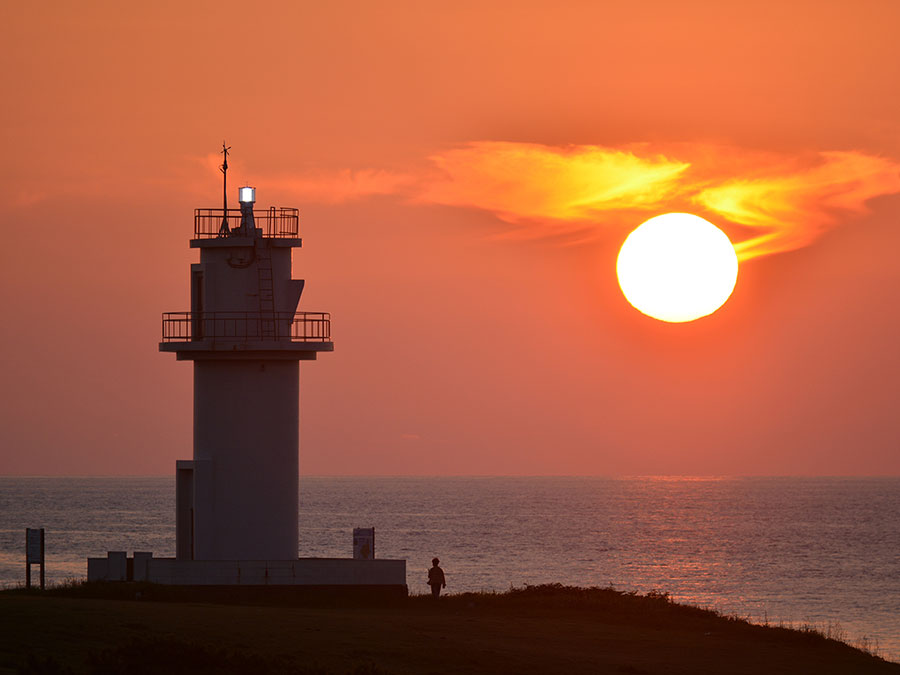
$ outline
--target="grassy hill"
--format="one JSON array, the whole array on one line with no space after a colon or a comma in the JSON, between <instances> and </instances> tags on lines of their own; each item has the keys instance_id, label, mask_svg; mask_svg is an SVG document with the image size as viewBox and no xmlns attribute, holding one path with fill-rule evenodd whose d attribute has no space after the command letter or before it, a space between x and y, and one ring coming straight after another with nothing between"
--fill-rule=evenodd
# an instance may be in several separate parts
<instances>
[{"instance_id":1,"label":"grassy hill","mask_svg":"<svg viewBox=\"0 0 900 675\"><path fill-rule=\"evenodd\" d=\"M123 583L117 584L82 584L44 592L13 590L0 592L0 673L167 673L274 673L380 675L394 674L487 673L777 674L836 674L900 673L900 666L810 630L759 626L704 610L671 602L664 594L636 595L608 589L539 586L499 593L450 595L437 602L426 596L367 598L326 594L303 596L269 588L232 597L201 590Z\"/></svg>"}]
</instances>

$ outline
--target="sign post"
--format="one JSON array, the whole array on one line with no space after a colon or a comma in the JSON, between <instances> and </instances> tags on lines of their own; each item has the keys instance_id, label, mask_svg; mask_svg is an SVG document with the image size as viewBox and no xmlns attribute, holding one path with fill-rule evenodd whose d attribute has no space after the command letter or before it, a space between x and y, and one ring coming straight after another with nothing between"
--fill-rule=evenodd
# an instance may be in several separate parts
<instances>
[{"instance_id":1,"label":"sign post","mask_svg":"<svg viewBox=\"0 0 900 675\"><path fill-rule=\"evenodd\" d=\"M40 564L40 587L43 591L45 587L45 532L44 528L26 528L26 588L31 588L31 564Z\"/></svg>"},{"instance_id":2,"label":"sign post","mask_svg":"<svg viewBox=\"0 0 900 675\"><path fill-rule=\"evenodd\" d=\"M374 559L375 555L375 527L370 528L354 528L353 533L353 555L354 559Z\"/></svg>"}]
</instances>

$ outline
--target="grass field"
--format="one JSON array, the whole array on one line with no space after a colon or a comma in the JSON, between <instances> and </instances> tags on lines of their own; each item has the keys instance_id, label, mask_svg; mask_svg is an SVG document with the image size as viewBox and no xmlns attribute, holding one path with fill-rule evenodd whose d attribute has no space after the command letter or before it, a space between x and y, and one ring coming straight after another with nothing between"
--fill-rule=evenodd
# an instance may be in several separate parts
<instances>
[{"instance_id":1,"label":"grass field","mask_svg":"<svg viewBox=\"0 0 900 675\"><path fill-rule=\"evenodd\" d=\"M758 626L701 609L675 604L662 594L637 595L606 589L584 589L556 586L529 587L498 594L466 594L447 596L436 602L425 596L376 600L319 597L307 600L283 596L271 588L257 598L212 602L187 590L162 592L159 586L121 584L81 584L44 592L13 590L0 592L0 673L84 673L141 675L145 673L276 673L377 675L447 673L685 673L858 675L900 672L900 666L810 630Z\"/></svg>"}]
</instances>

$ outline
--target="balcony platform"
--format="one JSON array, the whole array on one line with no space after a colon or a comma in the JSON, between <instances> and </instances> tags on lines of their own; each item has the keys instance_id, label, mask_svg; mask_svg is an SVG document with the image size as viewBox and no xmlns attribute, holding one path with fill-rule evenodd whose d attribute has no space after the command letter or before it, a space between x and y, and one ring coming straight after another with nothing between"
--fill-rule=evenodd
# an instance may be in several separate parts
<instances>
[{"instance_id":1,"label":"balcony platform","mask_svg":"<svg viewBox=\"0 0 900 675\"><path fill-rule=\"evenodd\" d=\"M191 239L189 243L191 248L222 248L245 247L254 247L259 237L232 235L231 236L216 238L199 238ZM302 239L298 237L262 237L268 242L270 246L277 248L298 248L302 247Z\"/></svg>"},{"instance_id":2,"label":"balcony platform","mask_svg":"<svg viewBox=\"0 0 900 675\"><path fill-rule=\"evenodd\" d=\"M168 341L159 343L159 351L175 353L177 360L201 360L205 359L220 360L258 360L316 360L318 352L333 352L334 346L331 341L308 342L294 342L286 340L273 340L239 341L223 339L218 340L208 339L192 341Z\"/></svg>"}]
</instances>

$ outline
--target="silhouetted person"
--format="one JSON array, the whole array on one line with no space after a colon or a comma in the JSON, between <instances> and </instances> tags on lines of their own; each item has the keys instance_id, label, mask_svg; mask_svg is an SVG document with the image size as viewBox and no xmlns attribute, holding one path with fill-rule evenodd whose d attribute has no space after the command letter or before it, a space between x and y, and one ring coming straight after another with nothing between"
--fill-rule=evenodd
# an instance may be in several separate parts
<instances>
[{"instance_id":1,"label":"silhouetted person","mask_svg":"<svg viewBox=\"0 0 900 675\"><path fill-rule=\"evenodd\" d=\"M435 557L432 561L432 567L428 571L428 583L431 587L433 598L438 599L440 595L441 589L446 587L445 575L441 567L439 567L439 559Z\"/></svg>"}]
</instances>

